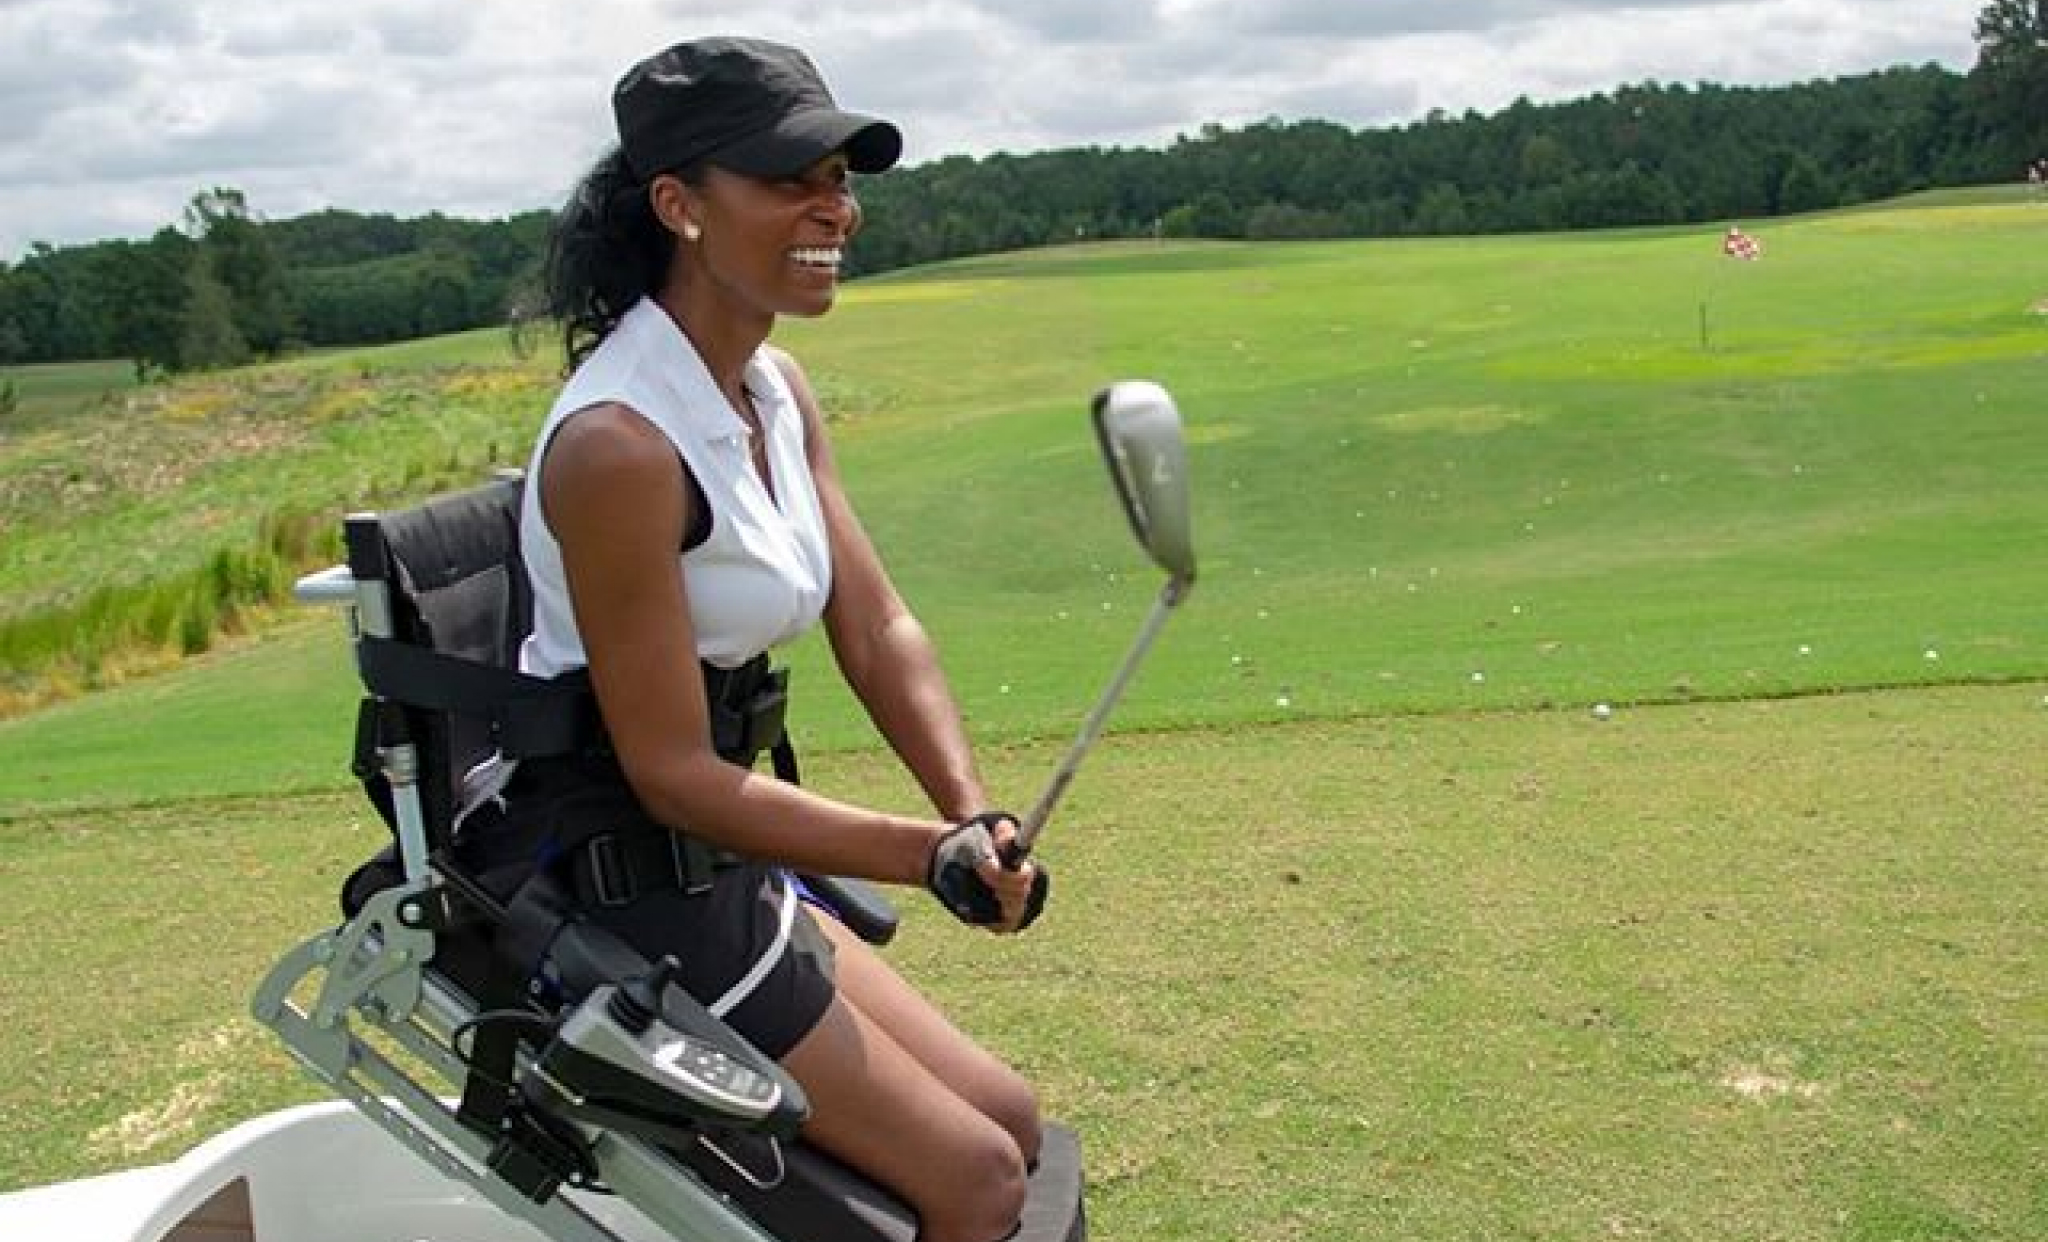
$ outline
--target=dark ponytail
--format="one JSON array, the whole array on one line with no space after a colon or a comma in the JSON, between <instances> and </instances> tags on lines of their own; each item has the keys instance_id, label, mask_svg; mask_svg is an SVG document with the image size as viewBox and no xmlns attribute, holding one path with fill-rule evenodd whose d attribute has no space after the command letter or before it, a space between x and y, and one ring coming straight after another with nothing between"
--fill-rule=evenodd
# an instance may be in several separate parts
<instances>
[{"instance_id":1,"label":"dark ponytail","mask_svg":"<svg viewBox=\"0 0 2048 1242\"><path fill-rule=\"evenodd\" d=\"M675 238L654 215L646 181L634 176L619 148L614 148L585 175L552 225L545 272L545 309L561 326L568 368L573 370L605 339L636 301L661 289L673 257Z\"/></svg>"}]
</instances>

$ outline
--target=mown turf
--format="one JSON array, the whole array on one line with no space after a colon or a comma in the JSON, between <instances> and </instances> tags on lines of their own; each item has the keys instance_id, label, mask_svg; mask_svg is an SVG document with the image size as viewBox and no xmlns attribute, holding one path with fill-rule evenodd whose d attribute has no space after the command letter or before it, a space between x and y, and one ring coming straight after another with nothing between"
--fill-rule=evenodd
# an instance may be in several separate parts
<instances>
[{"instance_id":1,"label":"mown turf","mask_svg":"<svg viewBox=\"0 0 2048 1242\"><path fill-rule=\"evenodd\" d=\"M1015 943L958 930L915 894L895 960L1038 1082L1050 1110L1079 1125L1090 1153L1091 1209L1102 1235L1134 1240L1218 1237L1975 1239L2040 1237L2048 1218L2037 1155L2048 1128L2048 927L2034 757L2048 740L2041 684L1628 710L1603 723L1582 712L1467 714L1118 737L1097 754L1042 848L1059 885L1046 923ZM358 799L321 795L34 817L0 827L13 1019L0 1036L0 1165L13 1185L163 1158L242 1117L311 1092L240 1013L259 972L291 939L321 926L339 875L378 835ZM834 791L908 807L913 793L880 755L819 757L813 779ZM1042 745L989 754L1000 787L1032 787L1055 757Z\"/></svg>"}]
</instances>

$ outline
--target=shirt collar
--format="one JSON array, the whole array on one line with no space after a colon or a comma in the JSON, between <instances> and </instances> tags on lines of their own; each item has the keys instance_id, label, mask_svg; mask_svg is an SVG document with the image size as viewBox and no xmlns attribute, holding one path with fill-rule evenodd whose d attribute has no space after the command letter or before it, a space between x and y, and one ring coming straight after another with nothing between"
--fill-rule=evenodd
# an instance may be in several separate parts
<instances>
[{"instance_id":1,"label":"shirt collar","mask_svg":"<svg viewBox=\"0 0 2048 1242\"><path fill-rule=\"evenodd\" d=\"M692 342L663 307L649 295L634 305L621 322L621 327L636 334L657 361L657 373L680 402L689 419L709 438L745 438L750 431L722 393ZM758 349L747 365L745 381L750 393L759 394L763 355ZM770 418L769 408L779 404L771 401L762 403L762 418Z\"/></svg>"}]
</instances>

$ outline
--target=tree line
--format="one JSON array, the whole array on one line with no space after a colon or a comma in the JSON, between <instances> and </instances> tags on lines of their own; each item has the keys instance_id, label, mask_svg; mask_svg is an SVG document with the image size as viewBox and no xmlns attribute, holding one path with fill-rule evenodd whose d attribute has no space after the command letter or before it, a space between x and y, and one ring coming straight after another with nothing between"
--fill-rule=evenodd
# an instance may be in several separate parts
<instances>
[{"instance_id":1,"label":"tree line","mask_svg":"<svg viewBox=\"0 0 2048 1242\"><path fill-rule=\"evenodd\" d=\"M116 357L134 358L139 373L218 368L303 347L370 344L428 336L502 321L517 292L530 284L551 216L542 210L482 223L433 215L416 219L330 210L281 221L261 220L240 191L217 187L194 196L177 226L166 226L146 241L116 240L65 248L37 245L17 266L0 266L0 364Z\"/></svg>"},{"instance_id":2,"label":"tree line","mask_svg":"<svg viewBox=\"0 0 2048 1242\"><path fill-rule=\"evenodd\" d=\"M1859 203L1925 188L2013 180L2048 152L2048 0L1992 0L1976 18L1977 64L1965 75L1930 64L1780 88L1639 84L1559 104L1516 103L1491 115L1433 113L1412 125L1359 131L1321 120L1263 122L1235 129L1211 125L1162 149L1087 148L945 159L861 181L866 226L849 259L855 276L961 256L1089 239L1160 237L1279 239L1522 232L1759 218ZM235 189L217 188L195 196L181 221L148 239L62 248L40 245L14 266L0 265L0 364L129 356L141 370L211 368L301 347L376 343L499 323L531 296L551 214L540 209L489 222L331 211L265 221Z\"/></svg>"}]
</instances>

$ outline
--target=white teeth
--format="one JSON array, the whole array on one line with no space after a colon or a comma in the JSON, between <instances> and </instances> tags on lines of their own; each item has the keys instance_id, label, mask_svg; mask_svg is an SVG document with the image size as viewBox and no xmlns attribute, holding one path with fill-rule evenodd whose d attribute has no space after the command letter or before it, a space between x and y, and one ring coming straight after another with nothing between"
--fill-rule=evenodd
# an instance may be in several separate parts
<instances>
[{"instance_id":1,"label":"white teeth","mask_svg":"<svg viewBox=\"0 0 2048 1242\"><path fill-rule=\"evenodd\" d=\"M800 264L815 266L836 267L842 262L842 249L835 247L801 247L790 250L790 254L793 260Z\"/></svg>"}]
</instances>

